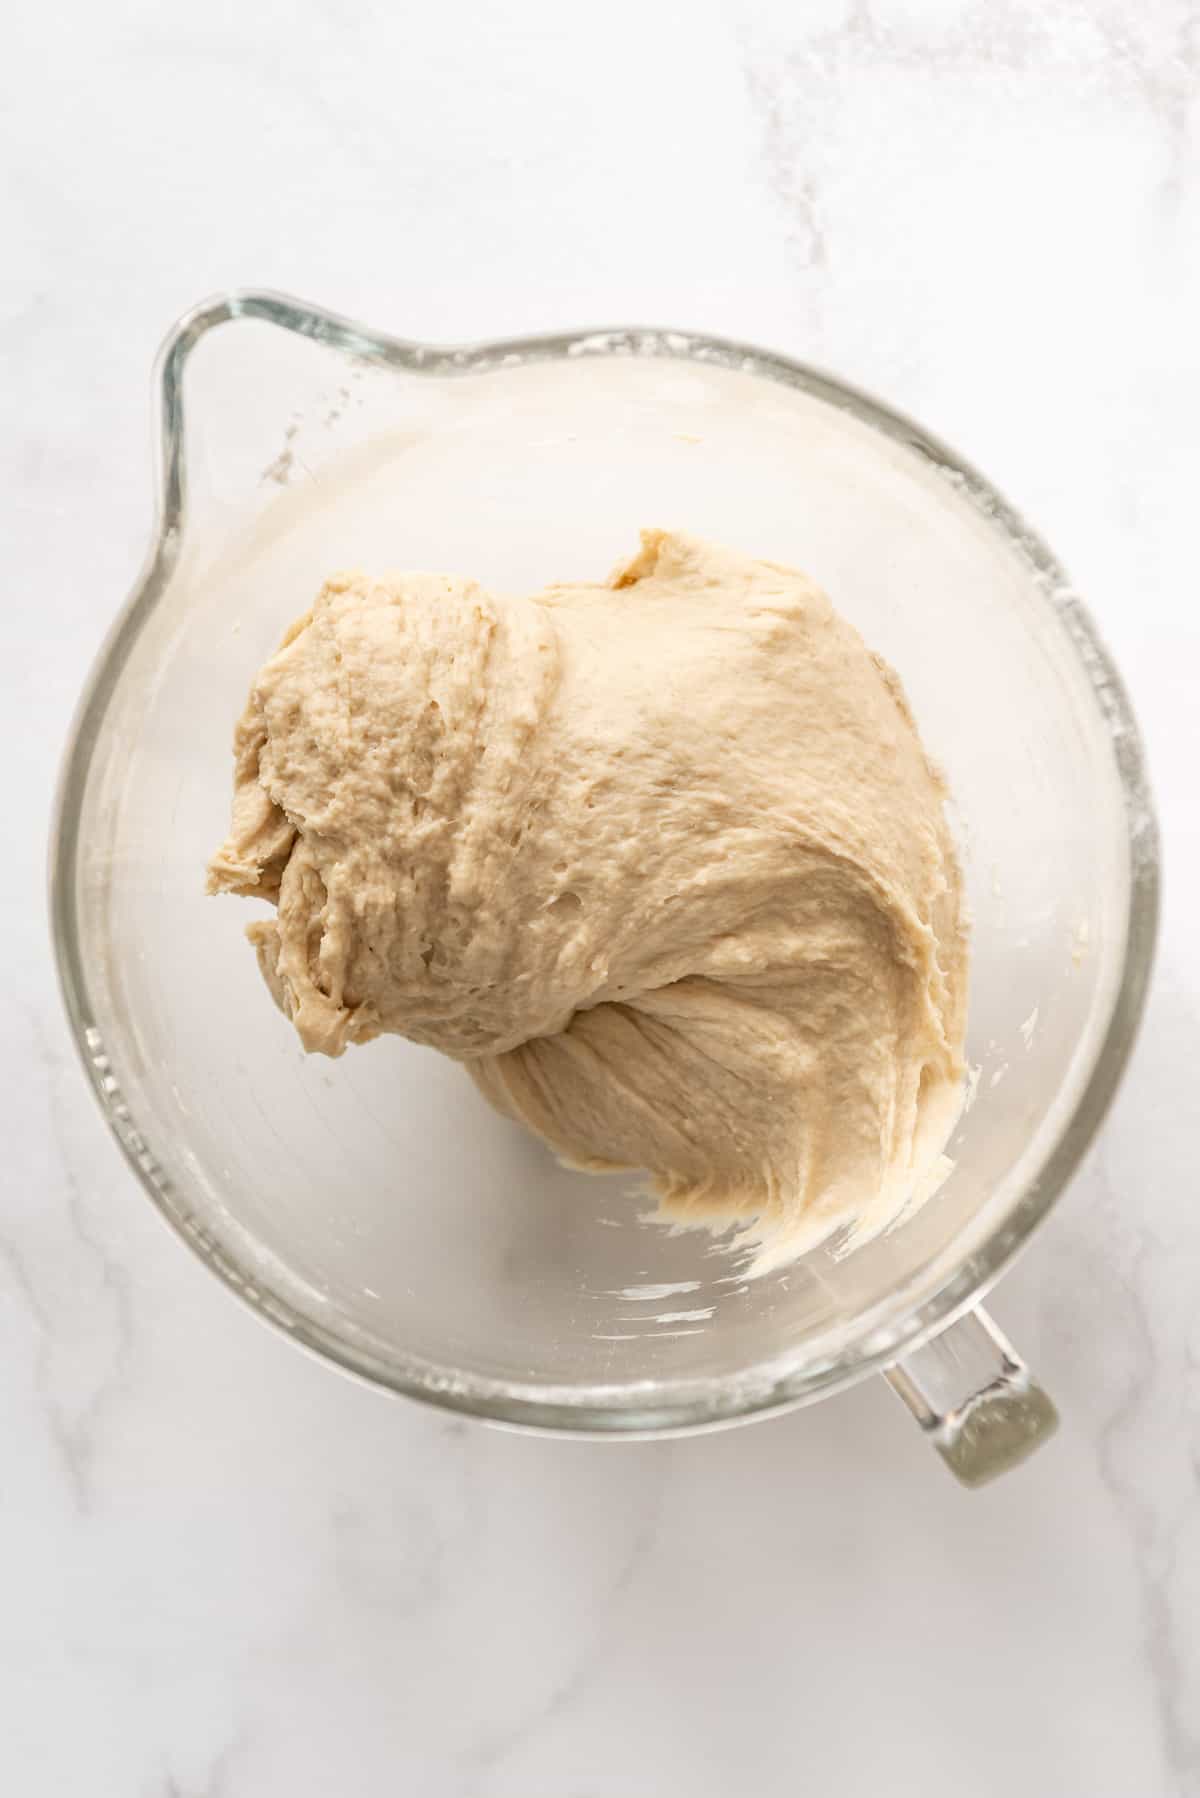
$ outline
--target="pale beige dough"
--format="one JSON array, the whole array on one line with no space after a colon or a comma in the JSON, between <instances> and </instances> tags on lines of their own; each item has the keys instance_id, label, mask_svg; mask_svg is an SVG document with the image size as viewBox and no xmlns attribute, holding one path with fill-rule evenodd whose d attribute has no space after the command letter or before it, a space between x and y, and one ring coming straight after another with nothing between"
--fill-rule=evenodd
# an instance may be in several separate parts
<instances>
[{"instance_id":1,"label":"pale beige dough","mask_svg":"<svg viewBox=\"0 0 1200 1798\"><path fill-rule=\"evenodd\" d=\"M967 963L960 878L939 775L924 752L898 681L805 575L679 534L645 531L640 552L605 584L559 585L527 598L498 598L465 578L335 576L258 675L237 731L233 828L209 866L209 888L274 900L276 915L248 927L267 983L308 1049L338 1055L346 1045L393 1031L462 1060L486 1095L580 1168L644 1168L673 1217L747 1226L772 1262L846 1224L872 1234L931 1183L961 1099Z\"/></svg>"}]
</instances>

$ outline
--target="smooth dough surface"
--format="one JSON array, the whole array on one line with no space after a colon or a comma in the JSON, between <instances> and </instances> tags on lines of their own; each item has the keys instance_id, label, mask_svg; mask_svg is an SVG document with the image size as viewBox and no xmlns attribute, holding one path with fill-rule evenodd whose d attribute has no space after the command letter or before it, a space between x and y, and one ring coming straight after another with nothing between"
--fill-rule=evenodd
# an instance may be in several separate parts
<instances>
[{"instance_id":1,"label":"smooth dough surface","mask_svg":"<svg viewBox=\"0 0 1200 1798\"><path fill-rule=\"evenodd\" d=\"M429 575L334 577L259 673L236 733L232 831L209 865L209 888L273 900L275 915L248 927L267 983L308 1049L330 1054L392 1031L462 1060L494 1105L528 1125L573 1166L646 1169L672 1217L743 1226L772 1263L843 1226L872 1235L932 1183L962 1092L967 957L958 863L944 813L944 784L925 754L897 679L805 575L679 534L647 530L639 553L603 584L553 586L531 597L495 597L470 580Z\"/></svg>"}]
</instances>

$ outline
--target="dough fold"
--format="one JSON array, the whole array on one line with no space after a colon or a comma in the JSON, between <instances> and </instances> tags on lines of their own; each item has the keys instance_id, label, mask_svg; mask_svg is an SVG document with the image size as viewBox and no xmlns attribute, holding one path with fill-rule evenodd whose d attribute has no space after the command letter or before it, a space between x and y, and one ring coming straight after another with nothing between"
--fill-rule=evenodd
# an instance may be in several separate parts
<instances>
[{"instance_id":1,"label":"dough fold","mask_svg":"<svg viewBox=\"0 0 1200 1798\"><path fill-rule=\"evenodd\" d=\"M572 1166L645 1169L671 1217L746 1228L771 1264L844 1226L872 1235L933 1183L962 1092L967 956L959 868L945 816L943 782L924 752L898 680L805 575L676 533L645 531L640 552L603 584L553 586L531 597L496 598L471 581L427 575L334 577L258 675L236 734L232 831L209 865L209 888L273 900L275 915L248 927L267 983L308 1049L331 1054L391 1031L460 1059L495 1106L528 1125Z\"/></svg>"}]
</instances>

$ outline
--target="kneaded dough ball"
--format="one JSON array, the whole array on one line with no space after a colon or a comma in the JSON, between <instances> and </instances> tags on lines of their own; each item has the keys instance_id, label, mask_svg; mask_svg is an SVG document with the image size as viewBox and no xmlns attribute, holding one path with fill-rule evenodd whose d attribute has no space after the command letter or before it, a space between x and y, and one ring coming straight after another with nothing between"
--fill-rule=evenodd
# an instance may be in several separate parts
<instances>
[{"instance_id":1,"label":"kneaded dough ball","mask_svg":"<svg viewBox=\"0 0 1200 1798\"><path fill-rule=\"evenodd\" d=\"M488 1098L581 1169L645 1168L672 1215L750 1226L773 1260L848 1224L872 1234L930 1184L961 1097L966 961L959 869L944 813L944 784L924 753L898 681L806 576L680 534L645 531L640 553L603 584L553 586L529 598L494 597L469 580L427 575L334 577L259 674L237 731L233 829L210 865L210 888L274 900L276 916L249 926L266 981L308 1049L337 1056L346 1045L393 1031L462 1060Z\"/></svg>"}]
</instances>

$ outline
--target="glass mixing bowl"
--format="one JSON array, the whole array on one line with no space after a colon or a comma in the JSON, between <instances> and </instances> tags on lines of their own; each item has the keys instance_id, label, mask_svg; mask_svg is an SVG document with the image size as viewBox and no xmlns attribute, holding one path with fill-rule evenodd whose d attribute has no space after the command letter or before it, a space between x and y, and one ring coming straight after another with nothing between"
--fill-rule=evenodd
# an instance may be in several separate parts
<instances>
[{"instance_id":1,"label":"glass mixing bowl","mask_svg":"<svg viewBox=\"0 0 1200 1798\"><path fill-rule=\"evenodd\" d=\"M1014 1460L1053 1425L1053 1408L981 1312L971 1309L1061 1192L1115 1090L1143 1003L1156 925L1157 839L1137 731L1121 683L1086 613L1045 547L971 468L912 423L824 375L748 347L662 331L612 330L452 349L404 343L279 296L239 292L199 306L170 333L159 362L159 517L150 556L83 697L61 785L51 901L66 1003L87 1071L113 1130L154 1203L217 1273L263 1315L329 1358L394 1390L495 1420L585 1432L639 1434L717 1424L813 1399L882 1368L963 1479L976 1481ZM204 862L227 828L231 730L254 672L328 572L348 565L461 571L503 591L603 574L649 523L676 526L809 571L904 679L924 740L950 776L973 913L972 1096L949 1147L954 1172L921 1211L847 1256L834 1243L773 1274L750 1280L726 1244L650 1221L634 1181L576 1175L485 1104L459 1067L392 1038L330 1061L307 1057L267 996L242 930L253 908L204 896Z\"/></svg>"}]
</instances>

